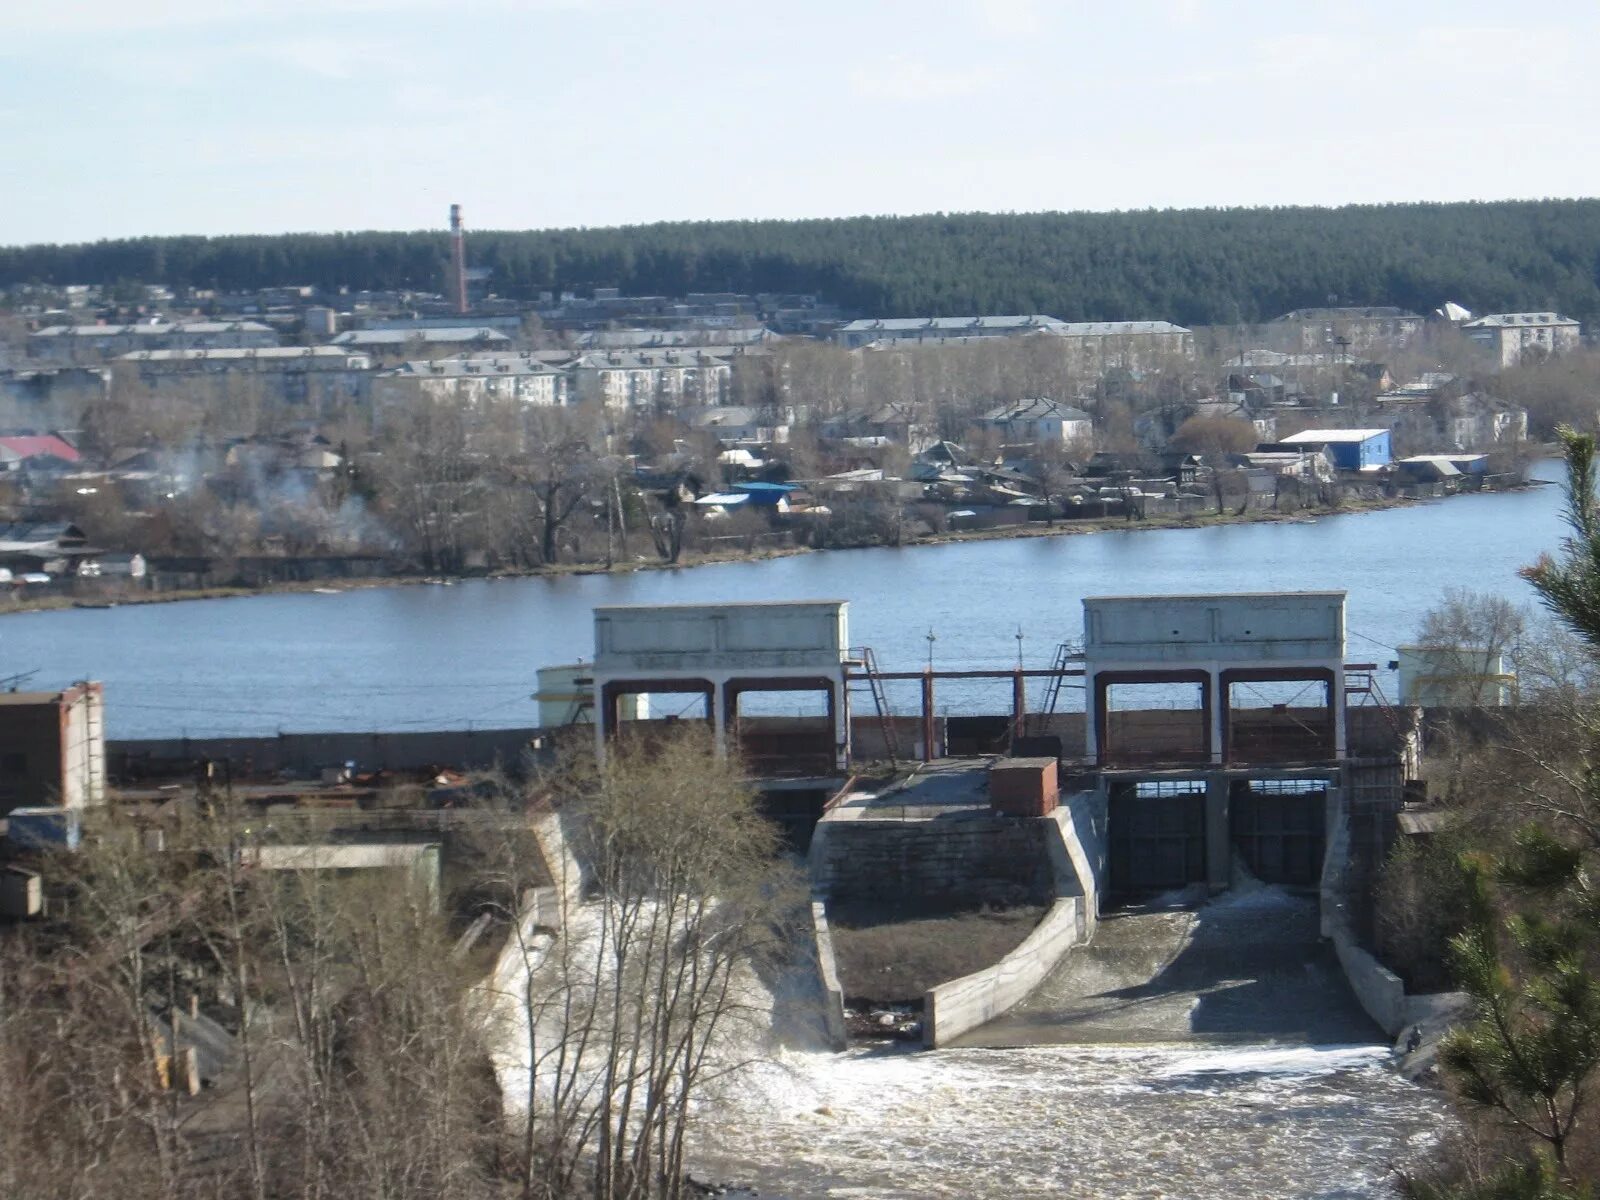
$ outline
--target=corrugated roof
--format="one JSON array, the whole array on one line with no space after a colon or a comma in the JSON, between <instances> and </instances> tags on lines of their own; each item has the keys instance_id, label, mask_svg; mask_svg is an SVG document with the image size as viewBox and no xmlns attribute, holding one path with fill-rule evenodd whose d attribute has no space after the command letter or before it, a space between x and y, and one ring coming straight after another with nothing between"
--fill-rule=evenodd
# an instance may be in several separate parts
<instances>
[{"instance_id":1,"label":"corrugated roof","mask_svg":"<svg viewBox=\"0 0 1600 1200\"><path fill-rule=\"evenodd\" d=\"M1345 443L1362 442L1389 432L1385 429L1309 429L1279 440L1285 444Z\"/></svg>"},{"instance_id":2,"label":"corrugated roof","mask_svg":"<svg viewBox=\"0 0 1600 1200\"><path fill-rule=\"evenodd\" d=\"M246 847L240 855L247 864L266 871L333 870L411 868L439 851L436 843L357 843L353 844L268 845Z\"/></svg>"},{"instance_id":3,"label":"corrugated roof","mask_svg":"<svg viewBox=\"0 0 1600 1200\"><path fill-rule=\"evenodd\" d=\"M1057 318L1040 314L1013 315L897 318L866 318L852 321L841 327L840 332L851 333L900 333L920 332L957 334L961 333L1006 331L1036 328L1054 328L1066 324Z\"/></svg>"},{"instance_id":4,"label":"corrugated roof","mask_svg":"<svg viewBox=\"0 0 1600 1200\"><path fill-rule=\"evenodd\" d=\"M259 322L245 320L229 322L205 321L183 322L151 322L138 324L54 326L34 332L33 337L96 337L129 335L144 336L164 336L172 334L208 334L229 332L274 333L271 327Z\"/></svg>"},{"instance_id":5,"label":"corrugated roof","mask_svg":"<svg viewBox=\"0 0 1600 1200\"><path fill-rule=\"evenodd\" d=\"M234 361L258 359L274 360L331 359L358 359L365 360L365 356L336 346L290 347L272 347L159 349L132 351L118 357L118 362L221 361Z\"/></svg>"},{"instance_id":6,"label":"corrugated roof","mask_svg":"<svg viewBox=\"0 0 1600 1200\"><path fill-rule=\"evenodd\" d=\"M1163 320L1144 320L1138 321L1082 322L1064 323L1052 331L1062 336L1073 337L1106 336L1125 336L1163 334L1189 334L1191 330Z\"/></svg>"},{"instance_id":7,"label":"corrugated roof","mask_svg":"<svg viewBox=\"0 0 1600 1200\"><path fill-rule=\"evenodd\" d=\"M984 420L994 422L1006 422L1055 418L1065 421L1092 421L1088 413L1047 398L1036 397L1023 399L1011 404L999 406L985 414Z\"/></svg>"},{"instance_id":8,"label":"corrugated roof","mask_svg":"<svg viewBox=\"0 0 1600 1200\"><path fill-rule=\"evenodd\" d=\"M404 330L360 330L341 333L331 340L331 345L402 345L411 341L426 343L468 343L475 342L510 343L512 339L505 334L488 327L424 327Z\"/></svg>"},{"instance_id":9,"label":"corrugated roof","mask_svg":"<svg viewBox=\"0 0 1600 1200\"><path fill-rule=\"evenodd\" d=\"M1467 329L1500 327L1528 327L1562 325L1578 326L1580 322L1553 312L1529 312L1525 313L1511 313L1489 314L1464 324L1462 328Z\"/></svg>"}]
</instances>

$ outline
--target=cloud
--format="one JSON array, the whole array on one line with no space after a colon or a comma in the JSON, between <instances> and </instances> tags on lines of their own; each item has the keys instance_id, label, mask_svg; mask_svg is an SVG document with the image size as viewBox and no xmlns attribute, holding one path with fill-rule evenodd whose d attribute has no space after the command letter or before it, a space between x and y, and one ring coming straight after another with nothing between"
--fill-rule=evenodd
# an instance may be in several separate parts
<instances>
[{"instance_id":1,"label":"cloud","mask_svg":"<svg viewBox=\"0 0 1600 1200\"><path fill-rule=\"evenodd\" d=\"M257 43L252 49L255 54L272 62L320 78L332 80L350 79L362 66L369 66L376 61L394 61L400 56L392 48L369 40L315 36Z\"/></svg>"},{"instance_id":2,"label":"cloud","mask_svg":"<svg viewBox=\"0 0 1600 1200\"><path fill-rule=\"evenodd\" d=\"M1043 22L1036 0L978 0L979 15L986 32L999 36L1021 36L1039 32Z\"/></svg>"},{"instance_id":3,"label":"cloud","mask_svg":"<svg viewBox=\"0 0 1600 1200\"><path fill-rule=\"evenodd\" d=\"M861 98L907 102L947 99L973 94L986 88L993 81L991 72L979 69L942 69L921 61L894 55L870 66L859 66L850 73L850 87Z\"/></svg>"},{"instance_id":4,"label":"cloud","mask_svg":"<svg viewBox=\"0 0 1600 1200\"><path fill-rule=\"evenodd\" d=\"M1197 24L1201 18L1203 6L1203 0L1169 0L1169 15L1174 24L1182 26L1191 26Z\"/></svg>"},{"instance_id":5,"label":"cloud","mask_svg":"<svg viewBox=\"0 0 1600 1200\"><path fill-rule=\"evenodd\" d=\"M342 14L398 16L407 13L434 13L464 17L495 14L515 15L536 11L583 9L593 6L592 0L219 0L3 0L0 4L0 35L13 38L28 35L87 35L148 30L169 30L269 21L276 26L313 21Z\"/></svg>"}]
</instances>

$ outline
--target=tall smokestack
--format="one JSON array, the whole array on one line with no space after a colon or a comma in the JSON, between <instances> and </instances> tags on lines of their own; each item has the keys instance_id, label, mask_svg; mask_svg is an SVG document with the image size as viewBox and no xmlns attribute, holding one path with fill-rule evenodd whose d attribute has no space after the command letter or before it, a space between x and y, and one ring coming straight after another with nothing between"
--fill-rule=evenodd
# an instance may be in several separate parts
<instances>
[{"instance_id":1,"label":"tall smokestack","mask_svg":"<svg viewBox=\"0 0 1600 1200\"><path fill-rule=\"evenodd\" d=\"M460 204L451 204L450 209L451 251L451 297L456 314L468 313L468 301L463 223Z\"/></svg>"}]
</instances>

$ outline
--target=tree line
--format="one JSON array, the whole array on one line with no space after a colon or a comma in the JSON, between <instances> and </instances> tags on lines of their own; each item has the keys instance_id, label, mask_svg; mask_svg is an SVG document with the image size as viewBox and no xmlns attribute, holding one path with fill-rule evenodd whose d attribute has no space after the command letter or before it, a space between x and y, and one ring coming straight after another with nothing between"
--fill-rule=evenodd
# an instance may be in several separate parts
<instances>
[{"instance_id":1,"label":"tree line","mask_svg":"<svg viewBox=\"0 0 1600 1200\"><path fill-rule=\"evenodd\" d=\"M615 286L630 294L681 295L689 292L808 293L874 317L1039 311L1070 320L1168 319L1187 325L1249 324L1307 306L1394 304L1425 313L1448 298L1477 311L1556 309L1584 321L1600 315L1600 200L1539 200L1471 203L1014 214L963 213L808 220L669 222L626 227L473 232L468 243L473 264L492 269L492 288L499 295L531 300L540 292ZM242 291L291 284L328 288L440 290L449 254L446 232L363 232L151 237L0 248L0 285L137 282Z\"/></svg>"}]
</instances>

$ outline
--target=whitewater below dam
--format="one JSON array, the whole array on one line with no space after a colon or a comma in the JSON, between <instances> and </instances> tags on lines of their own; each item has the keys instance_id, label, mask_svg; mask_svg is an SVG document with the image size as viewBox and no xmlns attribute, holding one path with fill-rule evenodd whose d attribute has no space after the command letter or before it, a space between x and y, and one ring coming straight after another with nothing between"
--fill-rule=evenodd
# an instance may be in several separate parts
<instances>
[{"instance_id":1,"label":"whitewater below dam","mask_svg":"<svg viewBox=\"0 0 1600 1200\"><path fill-rule=\"evenodd\" d=\"M1444 1097L1409 1083L1388 1068L1388 1046L1227 1046L1144 1045L929 1051L858 1049L840 1055L792 1054L760 1067L701 1127L695 1176L749 1185L763 1197L863 1197L904 1200L920 1197L1057 1197L1209 1200L1369 1197L1392 1195L1393 1167L1422 1155L1450 1120Z\"/></svg>"},{"instance_id":2,"label":"whitewater below dam","mask_svg":"<svg viewBox=\"0 0 1600 1200\"><path fill-rule=\"evenodd\" d=\"M1257 884L1246 883L1198 908L1176 898L1106 917L1092 945L1072 951L1030 1001L964 1040L975 1047L924 1053L895 1046L826 1054L793 1033L784 1049L740 1078L703 1114L695 1176L747 1185L763 1197L939 1197L1228 1198L1374 1197L1393 1194L1394 1166L1417 1160L1452 1121L1445 1097L1408 1082L1390 1068L1391 1049L1354 1003L1331 955L1316 937L1316 901Z\"/></svg>"}]
</instances>

